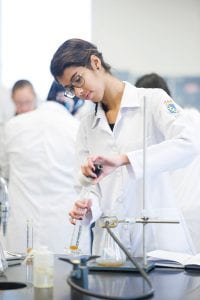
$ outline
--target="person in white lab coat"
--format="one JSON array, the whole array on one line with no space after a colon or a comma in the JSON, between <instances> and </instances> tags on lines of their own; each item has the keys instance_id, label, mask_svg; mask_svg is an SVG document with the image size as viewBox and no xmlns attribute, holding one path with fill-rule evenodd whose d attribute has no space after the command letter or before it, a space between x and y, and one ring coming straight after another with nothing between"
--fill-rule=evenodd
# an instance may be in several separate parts
<instances>
[{"instance_id":1,"label":"person in white lab coat","mask_svg":"<svg viewBox=\"0 0 200 300\"><path fill-rule=\"evenodd\" d=\"M172 178L172 182L174 189L176 197L176 201L177 205L181 210L188 226L195 248L199 254L200 250L200 241L199 237L200 219L200 187L199 183L200 179L200 154L192 162L192 163L188 165L184 168L176 170L171 173ZM193 108L185 108L184 110L188 115L188 117L192 119L196 124L196 128L199 133L200 131L200 112Z\"/></svg>"},{"instance_id":2,"label":"person in white lab coat","mask_svg":"<svg viewBox=\"0 0 200 300\"><path fill-rule=\"evenodd\" d=\"M15 82L12 88L11 94L13 102L15 106L15 115L19 115L19 114L31 111L37 108L37 97L33 86L31 82L27 80L23 79L22 79Z\"/></svg>"},{"instance_id":3,"label":"person in white lab coat","mask_svg":"<svg viewBox=\"0 0 200 300\"><path fill-rule=\"evenodd\" d=\"M90 194L90 199L83 199L76 202L70 213L72 223L76 219L83 218L86 225L98 220L102 215L116 216L120 219L137 217L141 215L142 203L143 151L143 101L145 96L147 108L147 141L148 145L147 154L147 204L148 216L180 220L180 224L176 225L162 224L147 225L147 250L159 249L191 253L195 252L188 230L180 212L174 205L174 199L169 178L168 171L182 167L191 161L199 151L199 145L193 131L193 125L178 105L162 90L137 88L129 83L121 81L111 74L110 67L105 61L95 45L89 42L78 39L69 39L58 48L51 61L51 72L55 79L65 87L68 97L76 96L96 103L96 110L82 120L77 141L77 153L82 172L85 177L91 176L94 185ZM120 238L126 247L136 256L142 255L142 227L140 223L129 227L125 225L118 226ZM93 254L100 254L103 243L105 229L95 226L94 233ZM97 162L103 165L103 171L98 178L94 172L94 166Z\"/></svg>"},{"instance_id":4,"label":"person in white lab coat","mask_svg":"<svg viewBox=\"0 0 200 300\"><path fill-rule=\"evenodd\" d=\"M195 248L199 254L200 250L200 241L198 237L199 233L200 223L200 217L199 219L200 211L200 187L198 183L200 179L200 155L198 155L190 164L185 167L171 172L171 177L172 185L174 189L175 197L175 202L178 208L180 208L185 220L192 238ZM151 74L146 74L137 79L135 83L135 87L152 88L160 88L166 91L167 94L171 96L171 93L164 78L155 73L149 73ZM199 111L193 108L184 108L184 112L188 114L188 118L191 118L192 122L195 122L195 130L199 132L200 130L200 115ZM196 136L200 139L199 135Z\"/></svg>"},{"instance_id":5,"label":"person in white lab coat","mask_svg":"<svg viewBox=\"0 0 200 300\"><path fill-rule=\"evenodd\" d=\"M63 253L65 247L69 245L73 226L67 222L67 214L77 196L74 190L74 166L75 140L79 123L68 111L62 104L55 101L46 101L35 110L15 117L8 121L5 127L4 150L0 161L2 166L3 174L9 181L9 187L8 187L11 212L8 223L8 230L4 245L7 250L21 252L26 251L26 223L27 219L33 219L34 241L34 248L40 245L47 245L50 249L56 253Z\"/></svg>"},{"instance_id":6,"label":"person in white lab coat","mask_svg":"<svg viewBox=\"0 0 200 300\"><path fill-rule=\"evenodd\" d=\"M68 109L70 112L76 119L81 120L81 118L94 108L94 104L91 102L85 101L79 98L75 97L73 99L65 96L65 91L64 87L54 80L53 83L52 83L49 91L47 97L48 100L56 99L59 101L63 101L63 99L65 100L65 104Z\"/></svg>"}]
</instances>

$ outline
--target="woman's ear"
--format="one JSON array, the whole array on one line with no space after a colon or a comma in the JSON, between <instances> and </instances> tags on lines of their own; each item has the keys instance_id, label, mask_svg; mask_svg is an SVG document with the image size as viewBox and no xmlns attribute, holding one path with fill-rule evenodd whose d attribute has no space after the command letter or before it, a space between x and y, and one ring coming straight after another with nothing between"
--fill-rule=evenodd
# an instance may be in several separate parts
<instances>
[{"instance_id":1,"label":"woman's ear","mask_svg":"<svg viewBox=\"0 0 200 300\"><path fill-rule=\"evenodd\" d=\"M101 68L101 60L95 55L91 55L90 60L92 69L95 71L96 70L100 70Z\"/></svg>"}]
</instances>

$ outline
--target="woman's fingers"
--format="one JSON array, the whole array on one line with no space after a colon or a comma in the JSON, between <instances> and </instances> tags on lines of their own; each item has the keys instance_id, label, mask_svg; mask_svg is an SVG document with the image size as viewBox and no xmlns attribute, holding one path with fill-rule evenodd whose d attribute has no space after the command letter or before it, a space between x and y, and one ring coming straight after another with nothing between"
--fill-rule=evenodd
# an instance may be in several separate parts
<instances>
[{"instance_id":1,"label":"woman's fingers","mask_svg":"<svg viewBox=\"0 0 200 300\"><path fill-rule=\"evenodd\" d=\"M83 210L73 210L68 214L72 217L78 219L82 218L85 214L86 213L86 209L81 209Z\"/></svg>"},{"instance_id":2,"label":"woman's fingers","mask_svg":"<svg viewBox=\"0 0 200 300\"><path fill-rule=\"evenodd\" d=\"M87 177L90 177L95 179L99 176L95 173L95 168L97 164L101 166L104 161L103 157L99 156L94 156L92 157L88 157L87 162L87 163L81 166L81 170L83 175Z\"/></svg>"},{"instance_id":3,"label":"woman's fingers","mask_svg":"<svg viewBox=\"0 0 200 300\"><path fill-rule=\"evenodd\" d=\"M71 217L70 216L69 221L70 223L74 225L76 224L76 219L75 219Z\"/></svg>"},{"instance_id":4,"label":"woman's fingers","mask_svg":"<svg viewBox=\"0 0 200 300\"><path fill-rule=\"evenodd\" d=\"M70 218L70 222L73 224L77 223L76 222L75 220L82 220L88 211L91 207L92 203L91 200L80 200L76 201L74 206L72 210L69 213Z\"/></svg>"},{"instance_id":5,"label":"woman's fingers","mask_svg":"<svg viewBox=\"0 0 200 300\"><path fill-rule=\"evenodd\" d=\"M80 200L77 200L74 204L75 207L77 208L81 208L82 209L87 208L88 204L88 199L84 199Z\"/></svg>"},{"instance_id":6,"label":"woman's fingers","mask_svg":"<svg viewBox=\"0 0 200 300\"><path fill-rule=\"evenodd\" d=\"M90 165L86 164L87 165L82 165L81 168L81 170L84 176L88 177L95 178L97 177L95 173L94 172L94 167Z\"/></svg>"}]
</instances>

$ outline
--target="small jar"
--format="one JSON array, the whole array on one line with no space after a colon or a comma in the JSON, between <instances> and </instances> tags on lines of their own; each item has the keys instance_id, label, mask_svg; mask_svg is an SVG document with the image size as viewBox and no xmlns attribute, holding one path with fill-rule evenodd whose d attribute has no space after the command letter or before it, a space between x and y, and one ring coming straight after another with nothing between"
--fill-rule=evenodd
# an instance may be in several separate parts
<instances>
[{"instance_id":1,"label":"small jar","mask_svg":"<svg viewBox=\"0 0 200 300\"><path fill-rule=\"evenodd\" d=\"M52 252L47 249L49 248L45 246L41 246L40 248L34 251L33 268L33 283L34 287L39 288L49 288L53 287L53 282L54 262L54 257Z\"/></svg>"}]
</instances>

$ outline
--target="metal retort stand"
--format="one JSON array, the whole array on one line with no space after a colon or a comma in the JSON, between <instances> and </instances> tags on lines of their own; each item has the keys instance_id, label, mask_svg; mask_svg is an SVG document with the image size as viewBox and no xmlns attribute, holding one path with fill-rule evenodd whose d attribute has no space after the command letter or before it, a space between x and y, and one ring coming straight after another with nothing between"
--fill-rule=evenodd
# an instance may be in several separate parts
<instances>
[{"instance_id":1,"label":"metal retort stand","mask_svg":"<svg viewBox=\"0 0 200 300\"><path fill-rule=\"evenodd\" d=\"M149 218L146 214L147 194L147 143L147 101L146 97L144 97L143 106L143 209L142 214L144 215L140 218L136 220L136 223L141 223L143 226L143 267L144 269L148 269L147 255L146 246L146 226L151 223L154 224L176 224L181 223L177 220L157 219L153 219Z\"/></svg>"}]
</instances>

